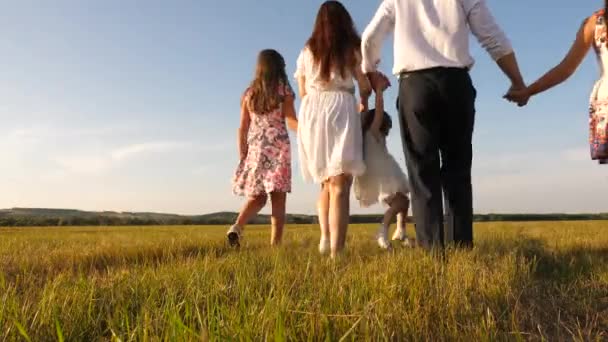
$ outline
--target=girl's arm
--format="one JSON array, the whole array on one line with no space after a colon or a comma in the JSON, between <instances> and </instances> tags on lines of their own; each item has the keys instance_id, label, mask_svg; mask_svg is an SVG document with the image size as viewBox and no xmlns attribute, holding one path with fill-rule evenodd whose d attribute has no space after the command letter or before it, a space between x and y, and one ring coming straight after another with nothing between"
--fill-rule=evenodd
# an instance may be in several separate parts
<instances>
[{"instance_id":1,"label":"girl's arm","mask_svg":"<svg viewBox=\"0 0 608 342\"><path fill-rule=\"evenodd\" d=\"M577 36L569 51L563 60L526 89L521 90L511 91L505 96L508 99L519 103L526 102L530 97L545 91L566 81L576 70L581 63L591 47L594 40L597 15L593 15L586 20L581 26L577 34Z\"/></svg>"},{"instance_id":2,"label":"girl's arm","mask_svg":"<svg viewBox=\"0 0 608 342\"><path fill-rule=\"evenodd\" d=\"M293 94L287 94L284 98L282 105L282 110L285 117L288 128L292 130L297 132L298 128L298 122L295 111L294 98Z\"/></svg>"},{"instance_id":3,"label":"girl's arm","mask_svg":"<svg viewBox=\"0 0 608 342\"><path fill-rule=\"evenodd\" d=\"M247 107L247 104L245 100L245 95L241 100L241 112L240 125L238 130L237 139L237 143L239 156L240 160L244 160L247 156L248 148L247 138L251 120L249 111Z\"/></svg>"},{"instance_id":4,"label":"girl's arm","mask_svg":"<svg viewBox=\"0 0 608 342\"><path fill-rule=\"evenodd\" d=\"M370 128L372 135L378 140L376 141L381 141L382 136L381 129L382 124L384 117L384 108L383 87L381 86L376 89L375 102L375 111L373 120Z\"/></svg>"},{"instance_id":5,"label":"girl's arm","mask_svg":"<svg viewBox=\"0 0 608 342\"><path fill-rule=\"evenodd\" d=\"M369 97L371 96L372 91L372 87L370 82L368 78L364 73L361 66L361 57L360 53L357 53L357 63L355 69L355 78L358 84L360 96L360 109L367 110Z\"/></svg>"}]
</instances>

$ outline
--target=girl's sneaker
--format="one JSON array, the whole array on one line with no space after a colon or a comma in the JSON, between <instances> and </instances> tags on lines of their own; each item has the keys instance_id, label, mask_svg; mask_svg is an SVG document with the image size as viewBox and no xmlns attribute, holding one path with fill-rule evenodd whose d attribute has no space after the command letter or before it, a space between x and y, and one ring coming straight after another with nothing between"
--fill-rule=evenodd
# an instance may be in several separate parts
<instances>
[{"instance_id":1,"label":"girl's sneaker","mask_svg":"<svg viewBox=\"0 0 608 342\"><path fill-rule=\"evenodd\" d=\"M376 239L378 244L380 248L385 250L389 250L391 249L391 245L388 239L388 229L382 225L381 225L376 235Z\"/></svg>"},{"instance_id":2,"label":"girl's sneaker","mask_svg":"<svg viewBox=\"0 0 608 342\"><path fill-rule=\"evenodd\" d=\"M240 247L240 241L242 237L243 233L241 227L237 225L232 225L234 226L231 226L227 233L227 237L228 243L231 247Z\"/></svg>"},{"instance_id":3,"label":"girl's sneaker","mask_svg":"<svg viewBox=\"0 0 608 342\"><path fill-rule=\"evenodd\" d=\"M329 253L331 248L330 245L330 240L326 238L321 238L319 245L319 250L320 254L324 255Z\"/></svg>"}]
</instances>

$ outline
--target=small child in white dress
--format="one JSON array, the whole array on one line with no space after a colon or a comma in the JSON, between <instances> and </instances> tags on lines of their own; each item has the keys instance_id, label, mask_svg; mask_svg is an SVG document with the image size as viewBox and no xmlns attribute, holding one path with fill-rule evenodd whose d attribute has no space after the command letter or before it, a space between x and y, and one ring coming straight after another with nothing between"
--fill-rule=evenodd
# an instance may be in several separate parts
<instances>
[{"instance_id":1,"label":"small child in white dress","mask_svg":"<svg viewBox=\"0 0 608 342\"><path fill-rule=\"evenodd\" d=\"M402 241L405 246L411 246L406 234L406 220L409 208L409 192L408 179L388 150L386 144L386 138L392 126L392 121L390 117L384 110L383 89L376 89L376 105L374 110L364 110L362 114L363 144L363 155L366 166L365 174L354 178L354 191L357 199L362 207L368 207L380 203L388 206L381 225L376 236L377 242L382 249L390 249L391 245L388 239L388 231L391 224L398 215L397 227L393 235L392 240Z\"/></svg>"}]
</instances>

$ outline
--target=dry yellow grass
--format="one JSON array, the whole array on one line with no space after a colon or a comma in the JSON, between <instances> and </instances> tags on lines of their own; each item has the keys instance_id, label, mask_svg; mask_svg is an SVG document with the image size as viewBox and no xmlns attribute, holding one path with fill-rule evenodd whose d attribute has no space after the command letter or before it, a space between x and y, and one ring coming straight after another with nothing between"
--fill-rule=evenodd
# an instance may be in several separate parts
<instances>
[{"instance_id":1,"label":"dry yellow grass","mask_svg":"<svg viewBox=\"0 0 608 342\"><path fill-rule=\"evenodd\" d=\"M251 227L247 232L244 246L238 251L227 248L224 243L225 227L176 227L20 228L0 229L0 340L110 340L133 341L166 340L453 340L608 340L608 222L498 223L479 224L476 228L476 248L472 251L449 251L447 263L439 262L420 251L397 248L392 254L377 250L372 239L373 227L353 226L350 230L347 253L334 263L317 254L318 230L312 226L289 226L283 247L274 250L267 247L270 233L266 227Z\"/></svg>"}]
</instances>

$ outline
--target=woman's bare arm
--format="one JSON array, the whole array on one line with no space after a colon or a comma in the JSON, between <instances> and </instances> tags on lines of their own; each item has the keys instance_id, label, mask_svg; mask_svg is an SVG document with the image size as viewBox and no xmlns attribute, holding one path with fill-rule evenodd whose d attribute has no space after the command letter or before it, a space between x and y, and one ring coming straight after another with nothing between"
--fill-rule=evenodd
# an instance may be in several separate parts
<instances>
[{"instance_id":1,"label":"woman's bare arm","mask_svg":"<svg viewBox=\"0 0 608 342\"><path fill-rule=\"evenodd\" d=\"M594 15L586 20L582 25L578 32L575 40L569 51L563 60L556 66L531 85L529 87L530 95L536 95L564 82L573 74L581 63L591 47L594 39L595 28L597 17Z\"/></svg>"},{"instance_id":2,"label":"woman's bare arm","mask_svg":"<svg viewBox=\"0 0 608 342\"><path fill-rule=\"evenodd\" d=\"M306 77L303 75L301 75L297 77L298 89L299 95L301 99L305 97L306 95Z\"/></svg>"},{"instance_id":3,"label":"woman's bare arm","mask_svg":"<svg viewBox=\"0 0 608 342\"><path fill-rule=\"evenodd\" d=\"M521 90L512 90L505 96L508 100L520 103L526 103L530 97L550 89L566 81L576 70L579 67L592 45L594 40L597 15L593 15L586 20L581 26L578 32L575 40L570 49L562 61L532 84L526 88Z\"/></svg>"},{"instance_id":4,"label":"woman's bare arm","mask_svg":"<svg viewBox=\"0 0 608 342\"><path fill-rule=\"evenodd\" d=\"M282 104L282 110L285 117L288 128L292 130L297 132L298 128L298 122L295 111L294 96L292 95L286 95Z\"/></svg>"}]
</instances>

